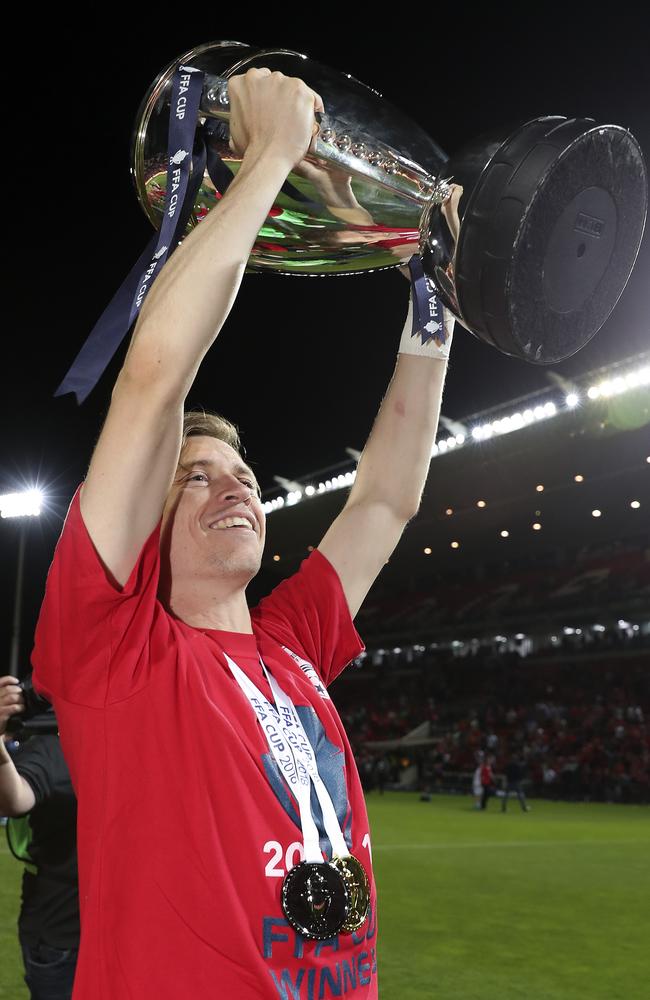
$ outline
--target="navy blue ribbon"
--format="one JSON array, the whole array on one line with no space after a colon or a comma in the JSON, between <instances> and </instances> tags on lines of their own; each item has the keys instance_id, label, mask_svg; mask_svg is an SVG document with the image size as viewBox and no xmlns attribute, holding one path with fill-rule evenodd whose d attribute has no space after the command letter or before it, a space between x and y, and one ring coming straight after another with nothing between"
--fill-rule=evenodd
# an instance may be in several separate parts
<instances>
[{"instance_id":1,"label":"navy blue ribbon","mask_svg":"<svg viewBox=\"0 0 650 1000\"><path fill-rule=\"evenodd\" d=\"M433 281L424 273L422 259L418 253L410 258L408 265L411 278L413 311L411 337L419 336L423 345L435 338L444 345L449 337L445 327L443 305L439 298Z\"/></svg>"},{"instance_id":2,"label":"navy blue ribbon","mask_svg":"<svg viewBox=\"0 0 650 1000\"><path fill-rule=\"evenodd\" d=\"M203 72L180 66L173 76L168 139L167 187L161 229L152 238L118 291L102 314L57 390L55 396L73 392L81 404L96 384L139 313L149 290L170 254L175 250L188 222L205 169L206 153L203 145L194 153L195 132L204 76Z\"/></svg>"}]
</instances>

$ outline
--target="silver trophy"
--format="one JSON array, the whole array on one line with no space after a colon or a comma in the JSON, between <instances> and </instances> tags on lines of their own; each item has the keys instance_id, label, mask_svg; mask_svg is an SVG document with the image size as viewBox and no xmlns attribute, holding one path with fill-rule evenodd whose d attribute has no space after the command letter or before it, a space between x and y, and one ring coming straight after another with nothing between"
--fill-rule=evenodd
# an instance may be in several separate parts
<instances>
[{"instance_id":1,"label":"silver trophy","mask_svg":"<svg viewBox=\"0 0 650 1000\"><path fill-rule=\"evenodd\" d=\"M159 228L166 194L167 140L172 76L179 65L195 67L205 73L197 130L201 130L219 174L205 172L187 228L195 226L216 204L240 163L228 144L228 79L257 66L301 78L323 97L325 111L309 155L289 176L255 242L248 268L303 275L352 273L400 266L417 252L443 303L472 334L508 354L538 364L555 363L579 351L602 326L625 287L639 249L647 210L647 177L642 153L634 137L624 127L556 116L537 118L507 132L494 132L471 142L451 158L416 124L364 84L293 51L255 48L239 42L225 41L200 45L175 60L155 79L138 113L132 151L132 171L140 203L153 225Z\"/></svg>"}]
</instances>

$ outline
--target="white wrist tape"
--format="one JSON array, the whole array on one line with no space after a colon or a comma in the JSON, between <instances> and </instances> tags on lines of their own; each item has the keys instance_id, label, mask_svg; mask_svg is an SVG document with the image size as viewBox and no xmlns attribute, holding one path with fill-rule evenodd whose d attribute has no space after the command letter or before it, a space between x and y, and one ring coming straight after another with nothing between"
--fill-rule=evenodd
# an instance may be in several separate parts
<instances>
[{"instance_id":1,"label":"white wrist tape","mask_svg":"<svg viewBox=\"0 0 650 1000\"><path fill-rule=\"evenodd\" d=\"M399 353L444 359L449 357L455 319L452 313L444 307L437 297L431 300L430 313L421 330L413 330L413 302L411 293L408 311L398 350Z\"/></svg>"}]
</instances>

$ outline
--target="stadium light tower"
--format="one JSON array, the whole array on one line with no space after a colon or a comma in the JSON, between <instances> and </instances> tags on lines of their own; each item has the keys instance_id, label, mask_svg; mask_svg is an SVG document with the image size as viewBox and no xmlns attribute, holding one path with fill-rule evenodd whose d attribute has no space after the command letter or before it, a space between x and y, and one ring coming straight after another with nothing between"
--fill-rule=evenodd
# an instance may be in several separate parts
<instances>
[{"instance_id":1,"label":"stadium light tower","mask_svg":"<svg viewBox=\"0 0 650 1000\"><path fill-rule=\"evenodd\" d=\"M20 645L20 630L22 610L22 597L25 555L27 518L39 516L44 498L41 491L35 488L20 492L0 495L0 515L3 519L8 518L21 518L19 537L18 555L14 599L14 607L9 672L13 676L18 677L18 661Z\"/></svg>"}]
</instances>

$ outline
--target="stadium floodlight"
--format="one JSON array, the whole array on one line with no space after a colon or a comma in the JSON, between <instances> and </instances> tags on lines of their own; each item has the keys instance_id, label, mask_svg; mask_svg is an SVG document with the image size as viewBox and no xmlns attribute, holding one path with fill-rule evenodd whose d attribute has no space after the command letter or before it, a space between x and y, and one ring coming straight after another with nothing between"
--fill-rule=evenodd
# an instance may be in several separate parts
<instances>
[{"instance_id":1,"label":"stadium floodlight","mask_svg":"<svg viewBox=\"0 0 650 1000\"><path fill-rule=\"evenodd\" d=\"M43 492L36 488L33 488L20 492L5 494L0 496L0 514L2 518L7 518L31 516L39 516L44 500Z\"/></svg>"},{"instance_id":2,"label":"stadium floodlight","mask_svg":"<svg viewBox=\"0 0 650 1000\"><path fill-rule=\"evenodd\" d=\"M18 668L22 611L22 600L26 539L26 521L20 523L17 566L14 595L14 606L10 658L8 671L13 677L18 677ZM39 516L44 502L44 494L37 488L31 488L20 492L5 494L0 496L0 514L3 519L12 518L23 518Z\"/></svg>"},{"instance_id":3,"label":"stadium floodlight","mask_svg":"<svg viewBox=\"0 0 650 1000\"><path fill-rule=\"evenodd\" d=\"M602 397L608 398L610 396L615 395L640 386L647 385L650 381L650 367L645 367L634 371L629 372L624 376L615 376L614 378L605 380L599 384L589 387L587 395L593 400Z\"/></svg>"}]
</instances>

